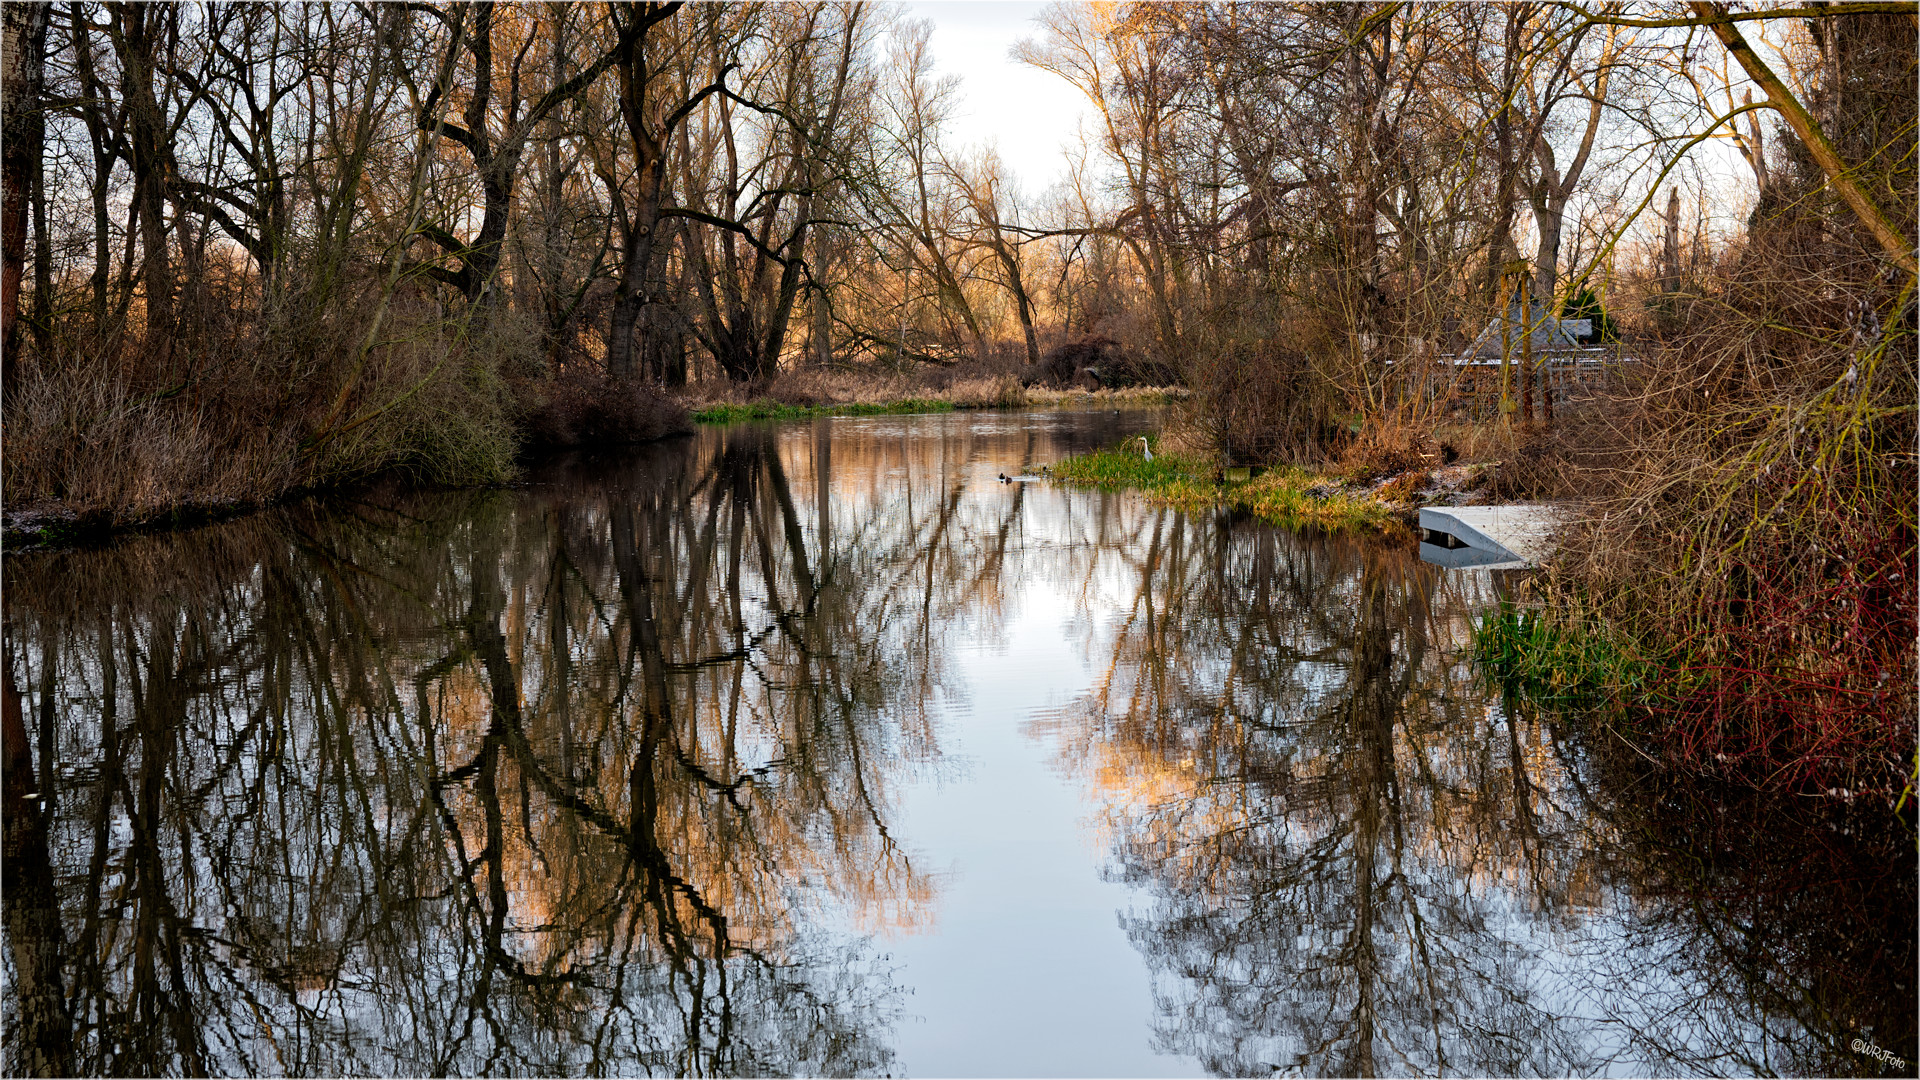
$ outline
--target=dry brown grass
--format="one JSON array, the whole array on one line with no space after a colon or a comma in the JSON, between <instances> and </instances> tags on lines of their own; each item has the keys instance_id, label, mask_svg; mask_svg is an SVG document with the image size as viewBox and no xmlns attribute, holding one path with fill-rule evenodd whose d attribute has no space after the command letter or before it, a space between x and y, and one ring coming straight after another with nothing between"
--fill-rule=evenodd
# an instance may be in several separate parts
<instances>
[{"instance_id":1,"label":"dry brown grass","mask_svg":"<svg viewBox=\"0 0 1920 1080\"><path fill-rule=\"evenodd\" d=\"M134 521L179 508L262 501L291 487L296 477L292 432L230 432L186 396L161 397L133 389L124 378L52 378L28 367L7 388L4 470L8 507L19 511L58 506L84 517L106 515L114 522Z\"/></svg>"},{"instance_id":2,"label":"dry brown grass","mask_svg":"<svg viewBox=\"0 0 1920 1080\"><path fill-rule=\"evenodd\" d=\"M1361 431L1342 451L1335 464L1336 471L1352 481L1359 482L1423 470L1442 464L1442 455L1432 434L1431 425L1410 406L1383 412L1371 417Z\"/></svg>"},{"instance_id":3,"label":"dry brown grass","mask_svg":"<svg viewBox=\"0 0 1920 1080\"><path fill-rule=\"evenodd\" d=\"M1028 393L1017 376L1009 374L993 377L984 377L955 382L943 391L934 391L933 400L946 400L958 408L1022 408L1029 403Z\"/></svg>"},{"instance_id":4,"label":"dry brown grass","mask_svg":"<svg viewBox=\"0 0 1920 1080\"><path fill-rule=\"evenodd\" d=\"M1092 390L1026 388L1027 404L1036 407L1142 407L1187 399L1188 393L1181 387L1117 387Z\"/></svg>"},{"instance_id":5,"label":"dry brown grass","mask_svg":"<svg viewBox=\"0 0 1920 1080\"><path fill-rule=\"evenodd\" d=\"M1443 458L1449 446L1460 461L1477 462L1497 462L1513 455L1520 444L1523 432L1511 425L1501 424L1449 423L1435 426L1432 433L1436 447L1442 448Z\"/></svg>"},{"instance_id":6,"label":"dry brown grass","mask_svg":"<svg viewBox=\"0 0 1920 1080\"><path fill-rule=\"evenodd\" d=\"M884 405L907 400L947 402L961 409L1138 405L1154 404L1184 395L1178 388L1128 387L1092 390L1022 387L1017 374L1009 372L963 375L944 369L898 372L814 368L782 373L760 386L716 380L688 386L678 397L692 411L718 404L743 404L764 399L801 407L841 405Z\"/></svg>"},{"instance_id":7,"label":"dry brown grass","mask_svg":"<svg viewBox=\"0 0 1920 1080\"><path fill-rule=\"evenodd\" d=\"M1409 504L1416 501L1421 491L1428 486L1432 479L1431 471L1423 468L1412 468L1388 481L1375 491L1375 497L1389 504Z\"/></svg>"},{"instance_id":8,"label":"dry brown grass","mask_svg":"<svg viewBox=\"0 0 1920 1080\"><path fill-rule=\"evenodd\" d=\"M912 373L866 372L834 368L812 368L780 373L763 384L752 384L719 379L691 384L679 391L679 395L688 408L695 410L717 404L745 404L753 400L770 399L782 404L806 407L822 405L864 404L877 405L908 398L929 396L929 380Z\"/></svg>"}]
</instances>

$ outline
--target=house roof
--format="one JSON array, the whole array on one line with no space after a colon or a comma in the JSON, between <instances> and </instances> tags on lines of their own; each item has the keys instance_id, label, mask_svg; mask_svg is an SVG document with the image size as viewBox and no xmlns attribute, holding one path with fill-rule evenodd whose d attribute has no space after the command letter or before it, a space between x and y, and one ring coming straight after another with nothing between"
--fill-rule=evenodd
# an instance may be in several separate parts
<instances>
[{"instance_id":1,"label":"house roof","mask_svg":"<svg viewBox=\"0 0 1920 1080\"><path fill-rule=\"evenodd\" d=\"M1499 359L1508 341L1516 358L1527 349L1526 337L1531 336L1531 351L1536 354L1581 348L1583 338L1591 334L1591 319L1562 319L1555 316L1547 304L1540 302L1529 303L1525 312L1517 301L1509 303L1503 318L1498 316L1488 321L1485 327L1461 355L1461 360L1482 359ZM1503 321L1508 327L1503 333Z\"/></svg>"}]
</instances>

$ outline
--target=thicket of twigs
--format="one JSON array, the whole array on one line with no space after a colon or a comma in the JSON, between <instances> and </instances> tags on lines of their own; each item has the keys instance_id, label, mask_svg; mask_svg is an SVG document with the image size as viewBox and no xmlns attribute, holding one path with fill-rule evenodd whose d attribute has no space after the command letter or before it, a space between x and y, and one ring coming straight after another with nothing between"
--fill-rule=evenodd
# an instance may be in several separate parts
<instances>
[{"instance_id":1,"label":"thicket of twigs","mask_svg":"<svg viewBox=\"0 0 1920 1080\"><path fill-rule=\"evenodd\" d=\"M1916 461L1916 290L1914 277L1894 267L1826 185L1801 144L1789 142L1741 243L1675 290L1652 297L1639 387L1616 425L1591 443L1581 481L1598 490L1587 528L1559 557L1552 598L1593 618L1587 625L1662 658L1661 676L1634 696L1641 733L1679 762L1765 787L1897 799L1914 771L1916 724ZM1892 218L1911 224L1917 215L1913 37L1905 19L1848 23L1833 44L1842 59L1816 87L1812 107Z\"/></svg>"},{"instance_id":2,"label":"thicket of twigs","mask_svg":"<svg viewBox=\"0 0 1920 1080\"><path fill-rule=\"evenodd\" d=\"M1830 293L1789 274L1763 249L1733 263L1711 286L1718 303L1649 357L1649 377L1625 426L1618 464L1588 474L1601 490L1584 535L1567 545L1558 565L1557 600L1575 600L1612 633L1622 633L1665 656L1671 675L1646 698L1648 729L1683 762L1703 764L1769 786L1898 791L1912 766L1915 726L1915 462L1914 307L1911 283L1889 282L1866 264L1867 279Z\"/></svg>"}]
</instances>

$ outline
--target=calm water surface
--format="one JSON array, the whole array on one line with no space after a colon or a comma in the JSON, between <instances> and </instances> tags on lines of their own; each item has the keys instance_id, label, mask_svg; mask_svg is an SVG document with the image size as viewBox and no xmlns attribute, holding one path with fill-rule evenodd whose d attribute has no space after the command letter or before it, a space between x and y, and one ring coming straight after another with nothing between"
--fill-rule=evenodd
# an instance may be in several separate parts
<instances>
[{"instance_id":1,"label":"calm water surface","mask_svg":"<svg viewBox=\"0 0 1920 1080\"><path fill-rule=\"evenodd\" d=\"M1121 496L994 481L1152 426L1151 413L859 417L712 430L617 457L544 464L518 489L315 501L192 533L6 561L6 1066L85 1074L1271 1075L1902 1074L1915 1058L1914 842L1870 813L1832 815L1677 788L1605 738L1500 700L1463 654L1470 620L1503 586L1489 573L1423 566L1406 544L1306 536L1220 515L1184 515ZM1905 1069L1851 1049L1858 1038L1906 1057Z\"/></svg>"}]
</instances>

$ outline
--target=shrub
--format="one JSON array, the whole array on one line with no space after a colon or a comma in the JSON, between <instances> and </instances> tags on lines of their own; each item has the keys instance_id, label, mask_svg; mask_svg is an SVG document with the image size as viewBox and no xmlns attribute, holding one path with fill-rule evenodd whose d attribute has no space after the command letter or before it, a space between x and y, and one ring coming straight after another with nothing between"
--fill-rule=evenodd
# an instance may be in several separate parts
<instances>
[{"instance_id":1,"label":"shrub","mask_svg":"<svg viewBox=\"0 0 1920 1080\"><path fill-rule=\"evenodd\" d=\"M1338 461L1339 470L1351 480L1360 482L1440 465L1441 455L1427 425L1415 421L1408 410L1400 409L1379 414L1370 419L1356 438L1346 446Z\"/></svg>"},{"instance_id":2,"label":"shrub","mask_svg":"<svg viewBox=\"0 0 1920 1080\"><path fill-rule=\"evenodd\" d=\"M522 384L516 390L521 403L516 421L524 443L530 447L568 447L642 442L692 430L692 418L685 408L641 383L608 380L599 370L571 368L558 375Z\"/></svg>"},{"instance_id":3,"label":"shrub","mask_svg":"<svg viewBox=\"0 0 1920 1080\"><path fill-rule=\"evenodd\" d=\"M297 287L271 305L220 294L236 314L183 327L169 360L154 363L129 340L96 342L90 328L56 328L49 351L25 358L12 368L4 402L7 451L0 463L10 509L58 511L106 529L274 501L297 489L347 482L395 469L436 484L492 483L510 477L516 442L502 366L527 368L528 335L469 335L464 326L402 296L393 301L380 340L362 351L369 328L355 316L365 295L348 284L327 305L317 306ZM622 425L632 430L645 401L621 405Z\"/></svg>"},{"instance_id":4,"label":"shrub","mask_svg":"<svg viewBox=\"0 0 1920 1080\"><path fill-rule=\"evenodd\" d=\"M1183 422L1198 432L1215 455L1232 464L1317 463L1338 455L1353 433L1337 419L1345 404L1324 364L1335 347L1324 318L1255 293L1224 290L1211 308L1196 318L1183 374L1192 394L1183 413Z\"/></svg>"}]
</instances>

